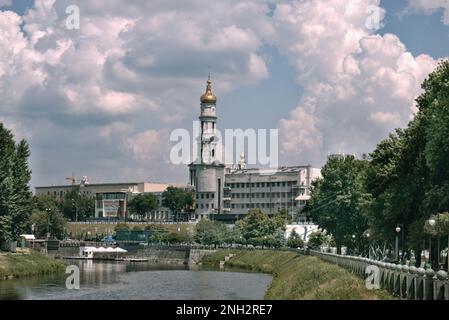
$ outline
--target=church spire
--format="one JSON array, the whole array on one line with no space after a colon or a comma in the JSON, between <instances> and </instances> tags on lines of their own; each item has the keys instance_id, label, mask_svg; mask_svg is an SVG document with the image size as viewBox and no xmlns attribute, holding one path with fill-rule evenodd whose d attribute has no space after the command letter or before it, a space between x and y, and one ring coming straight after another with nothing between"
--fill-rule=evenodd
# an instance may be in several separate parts
<instances>
[{"instance_id":1,"label":"church spire","mask_svg":"<svg viewBox=\"0 0 449 320\"><path fill-rule=\"evenodd\" d=\"M214 104L216 104L217 100L217 98L212 92L212 83L210 74L210 70L209 73L207 83L206 92L202 95L200 99L201 103Z\"/></svg>"}]
</instances>

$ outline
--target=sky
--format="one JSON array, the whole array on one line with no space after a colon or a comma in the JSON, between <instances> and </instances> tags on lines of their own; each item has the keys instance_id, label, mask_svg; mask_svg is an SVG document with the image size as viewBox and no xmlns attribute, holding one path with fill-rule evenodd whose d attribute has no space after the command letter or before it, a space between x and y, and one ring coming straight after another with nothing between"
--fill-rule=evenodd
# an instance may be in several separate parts
<instances>
[{"instance_id":1,"label":"sky","mask_svg":"<svg viewBox=\"0 0 449 320\"><path fill-rule=\"evenodd\" d=\"M221 130L229 128L279 129L279 165L323 165L329 153L345 153L360 156L369 152L396 127L405 127L416 111L414 99L421 93L421 83L437 65L439 60L449 56L449 0L305 0L299 1L249 0L235 1L175 0L171 1L123 0L0 0L0 121L12 130L17 139L27 139L31 148L32 186L67 183L67 175L88 176L90 183L128 181L188 182L187 166L171 164L169 155L173 144L168 140L172 130L179 128L190 130L200 111L200 95L204 92L210 67L214 93L218 96L218 126ZM66 8L76 4L80 13L79 29L68 29Z\"/></svg>"}]
</instances>

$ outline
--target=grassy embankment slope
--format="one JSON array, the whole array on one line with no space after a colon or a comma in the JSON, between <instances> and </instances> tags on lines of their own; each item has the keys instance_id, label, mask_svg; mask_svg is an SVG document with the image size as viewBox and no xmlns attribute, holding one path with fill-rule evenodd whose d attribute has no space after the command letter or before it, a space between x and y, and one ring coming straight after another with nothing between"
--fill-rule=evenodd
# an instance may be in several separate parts
<instances>
[{"instance_id":1,"label":"grassy embankment slope","mask_svg":"<svg viewBox=\"0 0 449 320\"><path fill-rule=\"evenodd\" d=\"M280 251L265 251L261 250L249 251L238 251L220 250L213 254L205 257L202 261L203 265L219 265L219 260L223 261L225 256L231 252L237 254L225 264L226 266L237 267L259 272L273 274L273 280L265 295L265 299L280 300L367 300L392 299L389 294L381 290L371 291L366 289L364 280L342 268L323 261L316 257L300 255L294 252Z\"/></svg>"},{"instance_id":2,"label":"grassy embankment slope","mask_svg":"<svg viewBox=\"0 0 449 320\"><path fill-rule=\"evenodd\" d=\"M14 278L38 275L64 272L66 266L63 262L55 260L46 256L36 252L34 252L27 254L0 253L0 280L12 277Z\"/></svg>"}]
</instances>

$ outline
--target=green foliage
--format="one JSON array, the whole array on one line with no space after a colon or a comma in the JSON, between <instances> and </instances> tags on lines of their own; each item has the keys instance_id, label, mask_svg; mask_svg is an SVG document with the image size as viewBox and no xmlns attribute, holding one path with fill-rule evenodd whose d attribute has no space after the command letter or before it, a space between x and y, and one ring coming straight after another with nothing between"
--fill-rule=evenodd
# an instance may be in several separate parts
<instances>
[{"instance_id":1,"label":"green foliage","mask_svg":"<svg viewBox=\"0 0 449 320\"><path fill-rule=\"evenodd\" d=\"M185 213L191 210L194 203L194 195L193 191L181 188L177 188L175 187L169 186L166 191L163 192L162 197L163 198L162 203L163 206L169 208L172 212L174 216L175 221L179 221L180 215L181 213Z\"/></svg>"},{"instance_id":2,"label":"green foliage","mask_svg":"<svg viewBox=\"0 0 449 320\"><path fill-rule=\"evenodd\" d=\"M322 245L326 243L327 237L323 232L320 231L316 231L311 234L310 235L308 241L308 247L310 247L312 249L319 249Z\"/></svg>"},{"instance_id":3,"label":"green foliage","mask_svg":"<svg viewBox=\"0 0 449 320\"><path fill-rule=\"evenodd\" d=\"M203 265L217 265L217 261L223 261L225 256L232 252L235 256L226 262L226 266L242 268L249 270L273 274L273 280L265 295L265 299L272 300L314 300L318 299L329 300L366 300L393 299L385 291L379 290L371 291L366 288L364 280L336 265L327 263L316 257L302 256L294 252L257 250L248 251L228 250L220 250L202 259Z\"/></svg>"},{"instance_id":4,"label":"green foliage","mask_svg":"<svg viewBox=\"0 0 449 320\"><path fill-rule=\"evenodd\" d=\"M194 240L199 243L205 245L219 245L229 241L231 232L228 229L225 224L219 222L207 220L201 220L196 224L195 229L195 233Z\"/></svg>"},{"instance_id":5,"label":"green foliage","mask_svg":"<svg viewBox=\"0 0 449 320\"><path fill-rule=\"evenodd\" d=\"M62 262L46 256L36 252L31 252L31 254L17 255L19 254L4 254L0 255L0 280L8 276L19 277L33 276L54 273L64 273L66 265Z\"/></svg>"},{"instance_id":6,"label":"green foliage","mask_svg":"<svg viewBox=\"0 0 449 320\"><path fill-rule=\"evenodd\" d=\"M257 246L281 247L286 245L284 235L285 226L287 219L284 211L282 211L270 218L270 217L257 208L249 211L245 218L236 222L234 239L236 243L249 244ZM240 238L243 241L239 241Z\"/></svg>"},{"instance_id":7,"label":"green foliage","mask_svg":"<svg viewBox=\"0 0 449 320\"><path fill-rule=\"evenodd\" d=\"M292 218L287 209L283 208L282 208L275 214L273 218L275 223L278 228L281 228L285 230L285 226L290 223L292 222Z\"/></svg>"},{"instance_id":8,"label":"green foliage","mask_svg":"<svg viewBox=\"0 0 449 320\"><path fill-rule=\"evenodd\" d=\"M447 158L449 151L449 61L443 61L434 72L429 75L422 85L424 92L416 101L419 110L414 118L404 130L398 130L379 144L371 154L365 182L366 188L372 195L371 203L365 209L364 214L368 221L374 239L383 239L393 242L396 235L395 228L399 223L405 236L403 244L401 236L401 246L406 251L411 248L418 252L422 249L422 243L426 236L424 230L431 235L435 235L437 231L429 229L425 222L433 214L449 211L449 169Z\"/></svg>"},{"instance_id":9,"label":"green foliage","mask_svg":"<svg viewBox=\"0 0 449 320\"><path fill-rule=\"evenodd\" d=\"M367 227L367 223L365 218L361 213L363 208L369 203L370 197L364 190L364 177L368 162L365 160L358 160L353 156L346 156L330 156L322 171L323 179L313 182L313 190L309 204L305 210L319 226L335 238L337 249L339 252L342 245L353 246L353 242L351 237L354 233L359 239Z\"/></svg>"},{"instance_id":10,"label":"green foliage","mask_svg":"<svg viewBox=\"0 0 449 320\"><path fill-rule=\"evenodd\" d=\"M426 234L428 234L434 236L445 236L449 235L449 214L448 212L444 212L436 215L431 216L429 220L425 222L424 230ZM432 219L435 221L435 225L431 225L428 221Z\"/></svg>"},{"instance_id":11,"label":"green foliage","mask_svg":"<svg viewBox=\"0 0 449 320\"><path fill-rule=\"evenodd\" d=\"M80 186L73 186L72 190L68 191L64 196L64 198L60 204L59 204L62 212L65 218L74 221L83 221L94 216L95 204L95 199L87 197L82 194Z\"/></svg>"},{"instance_id":12,"label":"green foliage","mask_svg":"<svg viewBox=\"0 0 449 320\"><path fill-rule=\"evenodd\" d=\"M300 237L296 230L293 230L290 234L289 238L288 239L287 244L289 248L301 248L304 246L304 242Z\"/></svg>"},{"instance_id":13,"label":"green foliage","mask_svg":"<svg viewBox=\"0 0 449 320\"><path fill-rule=\"evenodd\" d=\"M128 204L129 209L130 213L140 216L142 218L148 213L152 212L158 208L158 204L156 196L154 194L148 193L150 194L140 194L131 199Z\"/></svg>"},{"instance_id":14,"label":"green foliage","mask_svg":"<svg viewBox=\"0 0 449 320\"><path fill-rule=\"evenodd\" d=\"M30 154L29 147L26 141L22 140L16 145L14 139L13 134L0 123L0 241L11 241L18 240L19 236L26 230L29 217L31 213L31 193L28 185L31 178L31 172L28 165L28 159Z\"/></svg>"},{"instance_id":15,"label":"green foliage","mask_svg":"<svg viewBox=\"0 0 449 320\"><path fill-rule=\"evenodd\" d=\"M32 200L33 208L32 215L30 220L30 224L34 226L35 234L40 237L45 237L49 233L51 237L55 237L61 240L65 235L66 220L59 209L57 201L52 197L44 195L35 195Z\"/></svg>"},{"instance_id":16,"label":"green foliage","mask_svg":"<svg viewBox=\"0 0 449 320\"><path fill-rule=\"evenodd\" d=\"M114 228L115 233L117 231L129 231L130 229L129 225L125 223L118 223Z\"/></svg>"}]
</instances>

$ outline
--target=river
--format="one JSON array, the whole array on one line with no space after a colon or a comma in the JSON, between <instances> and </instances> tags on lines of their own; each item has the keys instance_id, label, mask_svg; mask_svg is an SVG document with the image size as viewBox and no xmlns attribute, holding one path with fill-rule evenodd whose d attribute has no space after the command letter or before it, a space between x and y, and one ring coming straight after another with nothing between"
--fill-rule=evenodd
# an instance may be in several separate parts
<instances>
[{"instance_id":1,"label":"river","mask_svg":"<svg viewBox=\"0 0 449 320\"><path fill-rule=\"evenodd\" d=\"M67 289L65 284L67 275L43 276L0 281L0 300L8 299L21 300L133 300L199 300L203 299L212 300L238 300L242 299L251 300L263 299L264 294L272 279L270 275L255 273L230 271L208 270L199 268L187 269L181 266L157 265L148 263L85 261L71 261L70 264L76 264L80 270L80 289Z\"/></svg>"}]
</instances>

